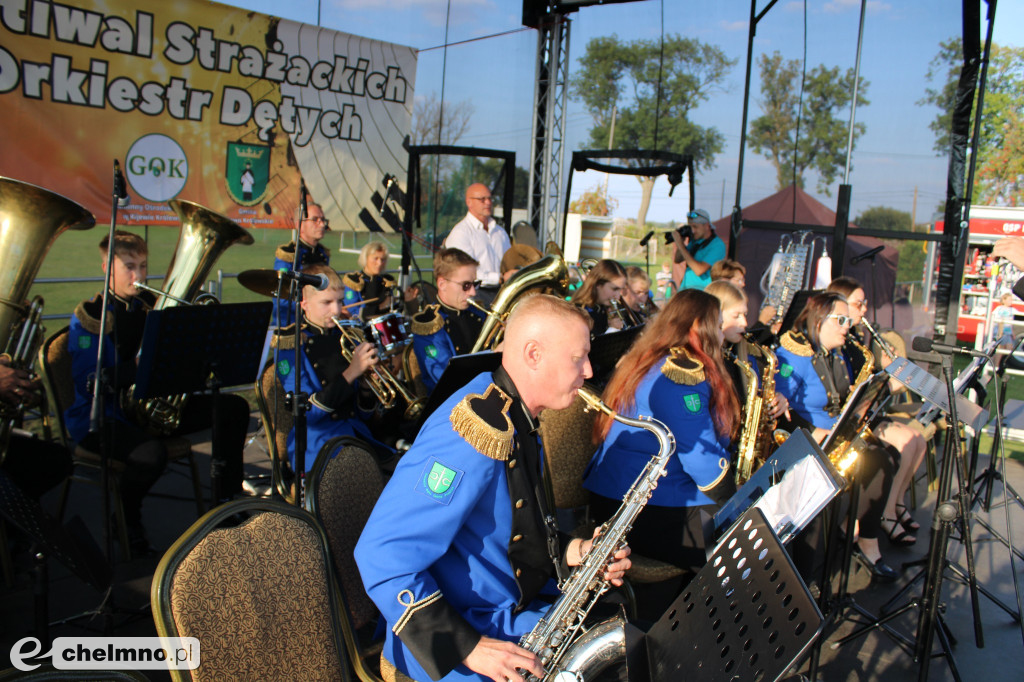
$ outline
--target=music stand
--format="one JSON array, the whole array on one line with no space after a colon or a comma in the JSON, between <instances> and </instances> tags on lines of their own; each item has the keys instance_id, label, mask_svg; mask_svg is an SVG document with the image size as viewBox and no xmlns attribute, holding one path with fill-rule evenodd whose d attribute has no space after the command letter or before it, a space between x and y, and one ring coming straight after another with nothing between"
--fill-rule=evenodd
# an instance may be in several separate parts
<instances>
[{"instance_id":1,"label":"music stand","mask_svg":"<svg viewBox=\"0 0 1024 682\"><path fill-rule=\"evenodd\" d=\"M605 377L613 371L617 363L633 344L635 340L645 327L645 325L637 325L628 329L601 334L591 339L591 348L589 358L593 373L593 380L603 386Z\"/></svg>"},{"instance_id":2,"label":"music stand","mask_svg":"<svg viewBox=\"0 0 1024 682\"><path fill-rule=\"evenodd\" d=\"M35 567L33 571L35 624L36 637L44 644L49 642L48 624L49 580L46 562L49 557L55 558L77 577L101 593L111 586L111 569L81 518L76 516L63 526L45 512L36 500L25 493L0 469L0 514L6 521L32 538Z\"/></svg>"},{"instance_id":3,"label":"music stand","mask_svg":"<svg viewBox=\"0 0 1024 682\"><path fill-rule=\"evenodd\" d=\"M752 507L739 520L707 563L649 631L645 639L652 682L666 682L694 678L716 681L745 680L771 682L781 678L821 632L823 619L808 590L762 512Z\"/></svg>"},{"instance_id":4,"label":"music stand","mask_svg":"<svg viewBox=\"0 0 1024 682\"><path fill-rule=\"evenodd\" d=\"M841 492L845 482L813 438L803 429L797 429L789 437L721 508L714 516L713 537L725 536L748 508L755 506L760 509L783 544L787 543L797 534L833 499ZM717 546L709 545L709 555L717 550Z\"/></svg>"},{"instance_id":5,"label":"music stand","mask_svg":"<svg viewBox=\"0 0 1024 682\"><path fill-rule=\"evenodd\" d=\"M446 400L469 381L484 372L493 372L501 366L502 352L487 351L467 355L453 356L449 361L437 384L431 393L417 426L417 431L431 414Z\"/></svg>"},{"instance_id":6,"label":"music stand","mask_svg":"<svg viewBox=\"0 0 1024 682\"><path fill-rule=\"evenodd\" d=\"M787 331L793 328L794 322L806 305L807 301L811 296L822 292L822 290L800 290L795 294L785 315L778 333L780 336Z\"/></svg>"},{"instance_id":7,"label":"music stand","mask_svg":"<svg viewBox=\"0 0 1024 682\"><path fill-rule=\"evenodd\" d=\"M225 455L217 447L219 428L219 393L221 388L250 384L262 361L262 348L273 305L270 301L203 306L180 306L150 312L146 318L133 398L139 400L208 391L213 395L211 474L211 503L215 506L223 500L222 479Z\"/></svg>"}]
</instances>

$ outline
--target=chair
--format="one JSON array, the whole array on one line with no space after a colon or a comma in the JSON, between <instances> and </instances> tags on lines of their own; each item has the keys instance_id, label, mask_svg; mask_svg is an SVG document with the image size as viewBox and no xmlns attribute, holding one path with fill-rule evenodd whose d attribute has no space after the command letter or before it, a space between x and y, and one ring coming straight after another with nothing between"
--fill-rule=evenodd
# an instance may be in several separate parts
<instances>
[{"instance_id":1,"label":"chair","mask_svg":"<svg viewBox=\"0 0 1024 682\"><path fill-rule=\"evenodd\" d=\"M294 493L291 484L287 481L293 481L294 477L287 458L287 439L293 425L293 415L286 405L286 392L277 376L275 364L271 362L264 369L257 380L255 388L256 399L267 440L268 452L271 460L272 472L272 486L285 500L294 501Z\"/></svg>"},{"instance_id":2,"label":"chair","mask_svg":"<svg viewBox=\"0 0 1024 682\"><path fill-rule=\"evenodd\" d=\"M177 682L237 679L320 681L345 679L347 669L338 618L340 610L327 542L322 528L308 512L277 500L245 499L220 505L193 524L164 555L155 572L151 590L151 602L158 636L197 637L202 644L202 664L194 671L170 671Z\"/></svg>"},{"instance_id":3,"label":"chair","mask_svg":"<svg viewBox=\"0 0 1024 682\"><path fill-rule=\"evenodd\" d=\"M56 669L52 664L42 664L37 668L31 671L23 671L12 668L0 671L0 682L63 682L69 679L69 671ZM129 670L74 670L74 677L75 681L118 682L148 682L150 678L141 672Z\"/></svg>"},{"instance_id":4,"label":"chair","mask_svg":"<svg viewBox=\"0 0 1024 682\"><path fill-rule=\"evenodd\" d=\"M556 510L568 510L572 517L570 533L578 537L591 537L594 525L587 509L589 502L589 492L582 486L584 472L597 447L592 441L591 435L596 413L584 409L586 403L577 396L570 407L561 411L545 410L540 417L540 432L545 455L545 475L550 483ZM683 570L670 564L634 553L631 557L633 564L627 573L627 579L639 583L656 583L683 575Z\"/></svg>"},{"instance_id":5,"label":"chair","mask_svg":"<svg viewBox=\"0 0 1024 682\"><path fill-rule=\"evenodd\" d=\"M339 579L343 604L341 622L342 631L349 658L360 682L382 682L379 665L382 641L372 642L371 638L379 613L363 587L353 553L357 541L384 486L384 479L374 456L365 444L353 437L339 437L331 440L322 448L307 479L306 506L325 530L333 561L334 573Z\"/></svg>"},{"instance_id":6,"label":"chair","mask_svg":"<svg viewBox=\"0 0 1024 682\"><path fill-rule=\"evenodd\" d=\"M74 403L74 385L72 375L71 355L68 349L69 327L65 326L46 339L40 347L37 365L40 370L45 395L51 398L59 436L65 447L71 443L64 420L64 411ZM190 441L182 437L163 438L169 461L187 463L190 472L198 517L205 512L201 485L201 481ZM123 507L116 476L110 476L118 536L122 549L122 555L125 560L131 559ZM73 451L74 464L98 470L102 467L99 454L76 445ZM58 518L62 518L72 479L98 485L96 479L72 475L64 485L58 509ZM108 465L111 472L116 474L124 469L123 463L109 460Z\"/></svg>"}]
</instances>

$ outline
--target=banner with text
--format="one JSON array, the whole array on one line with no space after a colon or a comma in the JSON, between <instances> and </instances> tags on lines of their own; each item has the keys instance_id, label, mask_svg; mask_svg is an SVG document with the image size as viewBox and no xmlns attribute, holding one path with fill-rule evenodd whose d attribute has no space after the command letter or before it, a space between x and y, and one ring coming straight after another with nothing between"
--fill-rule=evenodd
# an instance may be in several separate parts
<instances>
[{"instance_id":1,"label":"banner with text","mask_svg":"<svg viewBox=\"0 0 1024 682\"><path fill-rule=\"evenodd\" d=\"M129 184L130 204L118 211L119 225L178 225L178 219L165 202L176 197L199 203L248 227L294 228L303 179L313 201L320 203L335 230L391 230L385 221L376 219L386 175L405 178L407 158L401 143L410 130L417 56L414 49L200 0L76 0L73 6L48 0L0 0L0 110L5 123L0 155L0 175L38 185L83 204L102 223L110 218L113 159L119 159Z\"/></svg>"}]
</instances>

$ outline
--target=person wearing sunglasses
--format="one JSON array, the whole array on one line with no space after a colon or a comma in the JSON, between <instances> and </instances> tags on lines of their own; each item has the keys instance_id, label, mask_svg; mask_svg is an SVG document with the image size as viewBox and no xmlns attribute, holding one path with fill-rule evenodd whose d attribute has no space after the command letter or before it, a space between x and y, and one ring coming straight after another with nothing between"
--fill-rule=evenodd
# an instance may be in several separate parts
<instances>
[{"instance_id":1,"label":"person wearing sunglasses","mask_svg":"<svg viewBox=\"0 0 1024 682\"><path fill-rule=\"evenodd\" d=\"M807 427L820 443L834 426L851 389L851 374L842 353L852 322L848 302L842 294L835 292L823 292L811 296L795 321L793 328L782 335L776 354L779 362L775 388L790 400L790 427ZM892 485L893 463L880 445L868 445L860 455L856 479L861 488L857 515L859 530L854 555L879 582L892 582L900 576L899 572L885 563L881 555L878 541L886 498ZM815 538L805 538L809 561L817 560L822 554L814 551ZM820 575L816 567L804 565L801 569L807 577ZM800 566L802 561L794 554L794 561ZM810 527L804 534L814 533Z\"/></svg>"},{"instance_id":2,"label":"person wearing sunglasses","mask_svg":"<svg viewBox=\"0 0 1024 682\"><path fill-rule=\"evenodd\" d=\"M673 277L683 290L693 288L702 290L712 281L711 268L714 264L726 257L726 249L723 241L717 237L711 224L709 213L703 209L696 209L687 213L687 225L690 236L684 236L685 230L676 230L671 233L675 247Z\"/></svg>"},{"instance_id":3,"label":"person wearing sunglasses","mask_svg":"<svg viewBox=\"0 0 1024 682\"><path fill-rule=\"evenodd\" d=\"M445 239L444 246L448 248L456 248L468 254L479 263L477 275L482 283L476 296L481 302L489 304L496 294L501 282L501 260L506 251L511 248L510 238L504 228L496 223L493 217L494 198L486 185L475 182L466 189L465 199L468 211L466 217L455 225Z\"/></svg>"},{"instance_id":4,"label":"person wearing sunglasses","mask_svg":"<svg viewBox=\"0 0 1024 682\"><path fill-rule=\"evenodd\" d=\"M438 304L430 305L412 318L411 327L414 352L422 372L422 379L429 392L433 390L452 356L470 353L483 326L483 315L469 305L469 299L474 297L481 282L477 278L478 262L468 254L456 248L442 248L434 256L434 273L437 283Z\"/></svg>"},{"instance_id":5,"label":"person wearing sunglasses","mask_svg":"<svg viewBox=\"0 0 1024 682\"><path fill-rule=\"evenodd\" d=\"M307 266L320 264L329 265L330 251L320 243L329 227L329 221L325 218L322 207L314 202L307 205L307 218L300 221L299 230L298 261L297 271L301 271ZM292 271L296 256L296 245L293 240L276 248L273 268L278 271L283 270ZM282 328L295 322L294 302L289 299L277 299L273 323Z\"/></svg>"},{"instance_id":6,"label":"person wearing sunglasses","mask_svg":"<svg viewBox=\"0 0 1024 682\"><path fill-rule=\"evenodd\" d=\"M886 444L898 465L891 490L888 495L882 521L883 530L892 544L898 546L910 546L917 542L915 534L921 527L913 518L904 502L905 497L916 471L924 460L928 444L921 432L913 427L911 418L905 424L890 417L873 426L872 432ZM843 351L852 376L858 375L865 360L864 353L853 344L868 345L875 350L874 370L878 371L894 360L880 350L877 344L866 340L860 329L860 324L868 308L865 291L858 281L851 277L843 276L833 280L825 290L840 293L846 297L849 305L851 325ZM889 386L902 389L902 385L894 381Z\"/></svg>"}]
</instances>

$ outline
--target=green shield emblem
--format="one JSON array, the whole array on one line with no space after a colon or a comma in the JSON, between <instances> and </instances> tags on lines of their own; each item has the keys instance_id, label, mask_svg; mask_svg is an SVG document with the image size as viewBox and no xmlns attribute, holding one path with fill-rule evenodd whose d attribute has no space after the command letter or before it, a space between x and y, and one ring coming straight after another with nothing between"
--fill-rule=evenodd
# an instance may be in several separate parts
<instances>
[{"instance_id":1,"label":"green shield emblem","mask_svg":"<svg viewBox=\"0 0 1024 682\"><path fill-rule=\"evenodd\" d=\"M234 201L242 206L251 206L259 203L266 192L270 174L270 162L271 148L266 145L245 144L237 142L228 142L226 153L225 178L228 191Z\"/></svg>"},{"instance_id":2,"label":"green shield emblem","mask_svg":"<svg viewBox=\"0 0 1024 682\"><path fill-rule=\"evenodd\" d=\"M782 364L780 368L779 372L782 377L787 378L791 375L794 369L793 366L786 364Z\"/></svg>"},{"instance_id":3,"label":"green shield emblem","mask_svg":"<svg viewBox=\"0 0 1024 682\"><path fill-rule=\"evenodd\" d=\"M288 376L291 370L291 366L288 360L284 359L279 361L277 365L277 369L279 374L283 376Z\"/></svg>"},{"instance_id":4,"label":"green shield emblem","mask_svg":"<svg viewBox=\"0 0 1024 682\"><path fill-rule=\"evenodd\" d=\"M77 341L79 349L89 349L91 346L91 336L83 335L84 336L79 336Z\"/></svg>"},{"instance_id":5,"label":"green shield emblem","mask_svg":"<svg viewBox=\"0 0 1024 682\"><path fill-rule=\"evenodd\" d=\"M437 358L437 348L433 345L428 345L425 350L426 355L431 358Z\"/></svg>"},{"instance_id":6,"label":"green shield emblem","mask_svg":"<svg viewBox=\"0 0 1024 682\"><path fill-rule=\"evenodd\" d=\"M453 483L456 473L439 462L434 462L428 477L428 487L434 493L440 495L445 493Z\"/></svg>"},{"instance_id":7,"label":"green shield emblem","mask_svg":"<svg viewBox=\"0 0 1024 682\"><path fill-rule=\"evenodd\" d=\"M695 413L699 412L701 409L701 397L697 394L684 395L684 403L686 407L690 412Z\"/></svg>"}]
</instances>

